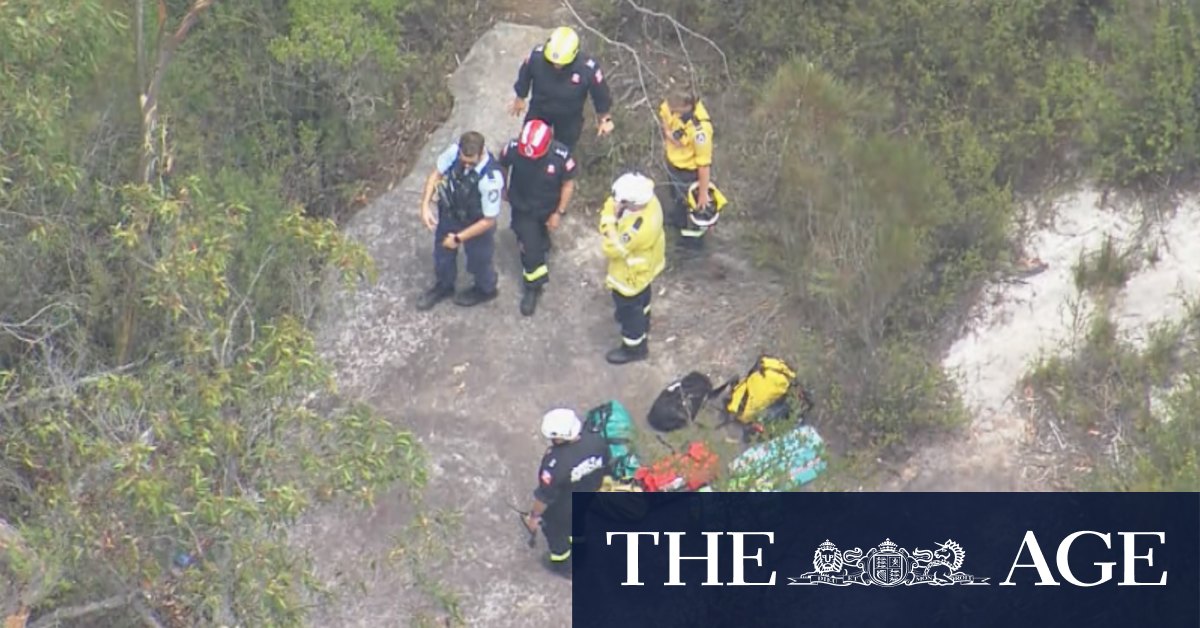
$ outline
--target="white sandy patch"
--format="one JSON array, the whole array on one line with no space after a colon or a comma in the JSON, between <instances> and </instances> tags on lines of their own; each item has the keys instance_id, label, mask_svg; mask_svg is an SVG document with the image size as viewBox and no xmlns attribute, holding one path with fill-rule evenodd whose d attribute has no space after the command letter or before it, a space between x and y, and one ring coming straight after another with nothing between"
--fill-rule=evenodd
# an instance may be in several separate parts
<instances>
[{"instance_id":1,"label":"white sandy patch","mask_svg":"<svg viewBox=\"0 0 1200 628\"><path fill-rule=\"evenodd\" d=\"M1200 295L1200 200L1190 199L1179 207L1176 213L1159 228L1153 229L1144 245L1146 251L1156 251L1158 259L1152 266L1148 262L1126 285L1114 312L1115 318L1125 337L1139 347L1144 347L1150 330L1159 323L1181 320L1187 313L1187 309Z\"/></svg>"},{"instance_id":2,"label":"white sandy patch","mask_svg":"<svg viewBox=\"0 0 1200 628\"><path fill-rule=\"evenodd\" d=\"M1102 208L1100 193L1087 190L1057 200L1052 225L1033 234L1025 249L1048 266L1043 272L1024 279L992 283L973 309L970 328L949 350L942 365L956 382L972 418L964 442L938 445L913 457L895 488L916 487L927 490L956 490L969 483L973 490L1017 490L1033 488L1013 468L1017 454L1032 432L1019 403L1016 386L1039 358L1069 351L1077 332L1085 330L1095 305L1075 287L1074 269L1081 257L1097 251L1110 236L1118 252L1129 250L1137 235L1140 212L1129 210L1118 212ZM1159 260L1153 265L1143 264L1117 297L1113 312L1122 334L1134 342L1144 342L1152 325L1180 318L1186 311L1186 302L1200 294L1200 226L1200 204L1191 201L1181 206L1176 215L1152 232L1142 248L1157 249Z\"/></svg>"}]
</instances>

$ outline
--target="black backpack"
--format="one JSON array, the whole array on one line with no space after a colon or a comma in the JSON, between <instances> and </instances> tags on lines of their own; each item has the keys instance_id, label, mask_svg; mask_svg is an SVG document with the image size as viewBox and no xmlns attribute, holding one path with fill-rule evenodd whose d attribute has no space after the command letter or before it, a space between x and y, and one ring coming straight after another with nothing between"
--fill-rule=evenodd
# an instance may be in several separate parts
<instances>
[{"instance_id":1,"label":"black backpack","mask_svg":"<svg viewBox=\"0 0 1200 628\"><path fill-rule=\"evenodd\" d=\"M648 414L648 423L656 430L667 432L682 428L695 419L704 401L720 392L714 390L711 380L704 374L694 371L669 385L658 395Z\"/></svg>"}]
</instances>

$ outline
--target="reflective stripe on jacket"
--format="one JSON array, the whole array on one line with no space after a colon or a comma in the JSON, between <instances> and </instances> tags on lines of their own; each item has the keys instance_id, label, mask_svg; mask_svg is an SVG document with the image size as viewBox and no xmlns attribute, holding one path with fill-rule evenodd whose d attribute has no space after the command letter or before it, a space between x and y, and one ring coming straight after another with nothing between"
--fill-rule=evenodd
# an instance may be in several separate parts
<instances>
[{"instance_id":1,"label":"reflective stripe on jacket","mask_svg":"<svg viewBox=\"0 0 1200 628\"><path fill-rule=\"evenodd\" d=\"M615 200L610 197L603 206L600 219L600 231L603 236L602 249L608 260L608 272L605 284L612 290L629 297L639 294L661 273L665 266L665 235L663 227L663 212L658 199L654 198L640 211L627 211L617 217Z\"/></svg>"}]
</instances>

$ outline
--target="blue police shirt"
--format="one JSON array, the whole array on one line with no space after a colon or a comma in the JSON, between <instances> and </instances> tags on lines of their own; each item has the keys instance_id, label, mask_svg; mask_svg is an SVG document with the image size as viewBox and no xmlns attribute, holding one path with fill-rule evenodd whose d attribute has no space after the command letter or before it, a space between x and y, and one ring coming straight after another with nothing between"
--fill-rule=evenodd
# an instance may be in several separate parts
<instances>
[{"instance_id":1,"label":"blue police shirt","mask_svg":"<svg viewBox=\"0 0 1200 628\"><path fill-rule=\"evenodd\" d=\"M485 218L498 218L501 210L501 194L503 187L503 180L498 170L493 170L489 175L480 179L478 186L482 202L482 213ZM446 173L453 164L459 153L458 143L453 143L438 156L436 166L439 172ZM474 168L475 172L482 173L491 158L489 152L485 150L483 159Z\"/></svg>"}]
</instances>

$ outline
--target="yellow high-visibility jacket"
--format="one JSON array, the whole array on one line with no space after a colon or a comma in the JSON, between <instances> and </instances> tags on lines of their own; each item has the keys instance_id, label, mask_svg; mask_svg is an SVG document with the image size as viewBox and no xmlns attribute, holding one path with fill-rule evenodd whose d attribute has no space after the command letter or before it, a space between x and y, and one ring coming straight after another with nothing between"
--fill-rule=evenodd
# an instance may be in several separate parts
<instances>
[{"instance_id":1,"label":"yellow high-visibility jacket","mask_svg":"<svg viewBox=\"0 0 1200 628\"><path fill-rule=\"evenodd\" d=\"M664 142L667 160L673 167L684 170L694 170L704 166L711 166L713 159L713 126L709 115L703 103L697 101L690 116L685 120L670 111L668 104L665 100L660 106L659 117L677 137L680 145Z\"/></svg>"},{"instance_id":2,"label":"yellow high-visibility jacket","mask_svg":"<svg viewBox=\"0 0 1200 628\"><path fill-rule=\"evenodd\" d=\"M617 217L615 200L611 197L606 200L601 212L599 229L603 236L602 249L609 262L606 284L610 289L628 297L636 296L646 289L665 267L665 235L663 227L663 212L658 200L654 197L641 211L627 211Z\"/></svg>"}]
</instances>

